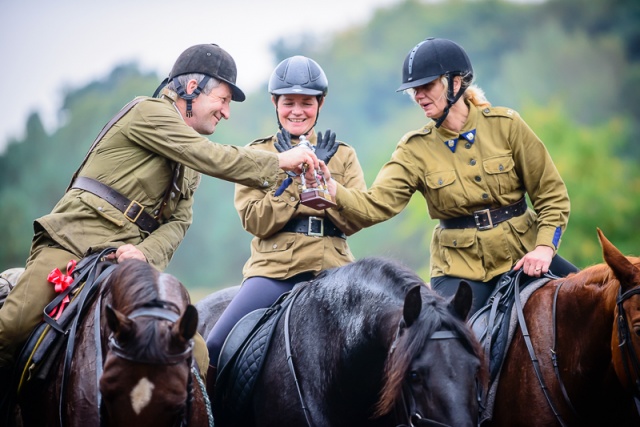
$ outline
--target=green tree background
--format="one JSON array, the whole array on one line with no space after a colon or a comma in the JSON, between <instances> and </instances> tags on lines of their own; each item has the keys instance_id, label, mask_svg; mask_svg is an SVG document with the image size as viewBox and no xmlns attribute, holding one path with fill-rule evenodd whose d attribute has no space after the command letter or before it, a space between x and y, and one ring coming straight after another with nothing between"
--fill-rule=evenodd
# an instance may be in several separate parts
<instances>
[{"instance_id":1,"label":"green tree background","mask_svg":"<svg viewBox=\"0 0 640 427\"><path fill-rule=\"evenodd\" d=\"M318 130L330 129L356 149L369 185L404 133L422 126L427 120L407 96L394 92L400 83L402 61L411 47L428 36L451 38L465 47L474 65L477 84L485 90L491 103L516 108L546 144L568 187L572 202L571 219L559 253L580 267L602 262L596 226L626 254L638 254L638 240L633 230L640 222L640 148L633 138L640 130L640 2L633 0L553 0L542 3L514 3L496 0L454 0L432 3L408 0L395 6L378 10L369 22L319 39L308 35L276 42L272 47L275 62L297 53L315 58L324 68L330 83L329 94L318 123ZM163 76L141 73L136 63L118 65L106 79L67 91L61 113L66 120L53 134L47 134L37 113L27 118L25 138L11 141L0 159L0 230L4 245L0 246L0 269L23 266L29 250L33 219L48 213L65 190L69 180L97 133L119 108L136 95L151 95ZM193 224L169 268L198 298L215 289L240 283L242 267L249 255L250 235L243 230L233 205L233 184L204 176L195 204ZM434 223L428 216L423 198L416 195L405 211L395 218L350 237L349 241L356 258L372 255L393 257L416 270L428 280L429 244ZM259 137L271 134L278 128L265 86L248 96L247 102L232 105L232 119L218 127L212 141L242 146Z\"/></svg>"}]
</instances>

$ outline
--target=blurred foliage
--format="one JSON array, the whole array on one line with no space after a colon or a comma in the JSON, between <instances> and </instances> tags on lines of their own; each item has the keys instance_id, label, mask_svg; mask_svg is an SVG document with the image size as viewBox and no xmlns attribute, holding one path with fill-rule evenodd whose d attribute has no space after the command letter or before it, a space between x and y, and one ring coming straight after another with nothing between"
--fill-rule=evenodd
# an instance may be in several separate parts
<instances>
[{"instance_id":1,"label":"blurred foliage","mask_svg":"<svg viewBox=\"0 0 640 427\"><path fill-rule=\"evenodd\" d=\"M514 3L498 0L457 0L434 2L408 1L377 11L368 23L316 38L308 34L279 40L272 47L275 64L289 55L300 54L312 57L323 66L331 86L317 126L320 131L329 128L355 148L370 184L404 133L422 126L427 121L408 96L394 92L399 85L404 56L420 41L429 36L451 38L465 47L472 61L477 84L485 90L491 103L516 108L546 144L568 187L572 202L571 218L559 252L580 267L602 262L596 226L626 254L639 254L638 239L634 239L633 224L640 224L640 147L631 137L640 131L640 2L633 0L552 0L542 3ZM0 230L4 243L0 249L0 269L23 265L28 254L33 220L49 211L66 188L70 178L103 125L135 95L151 95L162 78L140 72L136 64L124 64L104 79L66 92L59 129L48 136L37 113L27 118L25 139L12 141L0 159ZM192 226L168 269L196 293L239 283L243 264L249 256L250 235L243 230L233 204L233 184L205 176L197 195ZM379 255L396 258L428 278L429 244L434 223L428 216L424 199L416 195L406 210L395 218L350 237L349 242L356 257ZM277 131L274 111L265 85L241 104L233 103L231 121L220 125L211 140L239 146Z\"/></svg>"}]
</instances>

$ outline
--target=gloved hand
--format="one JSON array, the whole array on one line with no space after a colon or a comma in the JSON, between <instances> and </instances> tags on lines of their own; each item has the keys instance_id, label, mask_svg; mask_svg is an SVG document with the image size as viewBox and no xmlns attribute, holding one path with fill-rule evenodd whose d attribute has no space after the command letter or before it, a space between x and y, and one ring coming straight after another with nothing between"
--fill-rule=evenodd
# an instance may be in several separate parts
<instances>
[{"instance_id":1,"label":"gloved hand","mask_svg":"<svg viewBox=\"0 0 640 427\"><path fill-rule=\"evenodd\" d=\"M291 142L291 135L287 130L283 128L277 134L277 140L274 145L279 152L283 152L293 148Z\"/></svg>"},{"instance_id":2,"label":"gloved hand","mask_svg":"<svg viewBox=\"0 0 640 427\"><path fill-rule=\"evenodd\" d=\"M317 141L315 149L315 153L318 159L324 161L327 165L330 160L337 151L340 143L336 142L336 134L330 130L327 130L323 136L322 132L318 132Z\"/></svg>"}]
</instances>

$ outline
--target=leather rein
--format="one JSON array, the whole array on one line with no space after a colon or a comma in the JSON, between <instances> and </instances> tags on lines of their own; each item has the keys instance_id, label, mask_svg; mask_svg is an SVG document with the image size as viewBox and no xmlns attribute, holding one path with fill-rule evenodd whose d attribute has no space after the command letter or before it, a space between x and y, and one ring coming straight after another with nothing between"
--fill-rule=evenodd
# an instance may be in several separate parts
<instances>
[{"instance_id":1,"label":"leather rein","mask_svg":"<svg viewBox=\"0 0 640 427\"><path fill-rule=\"evenodd\" d=\"M629 382L634 384L633 395L636 408L640 415L640 364L638 356L633 346L630 329L627 321L626 314L623 304L627 299L634 295L640 294L640 287L634 288L622 293L622 287L620 287L617 300L618 314L617 323L618 321L618 344L622 353L623 366Z\"/></svg>"}]
</instances>

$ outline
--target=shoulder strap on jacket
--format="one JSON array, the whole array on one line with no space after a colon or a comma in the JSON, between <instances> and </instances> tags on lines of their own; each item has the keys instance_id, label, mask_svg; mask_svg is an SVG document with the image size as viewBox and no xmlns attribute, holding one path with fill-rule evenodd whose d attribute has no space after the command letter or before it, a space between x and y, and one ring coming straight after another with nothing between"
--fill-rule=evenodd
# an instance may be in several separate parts
<instances>
[{"instance_id":1,"label":"shoulder strap on jacket","mask_svg":"<svg viewBox=\"0 0 640 427\"><path fill-rule=\"evenodd\" d=\"M137 97L124 106L102 129L94 141L92 145L85 156L82 162L76 171L73 175L69 184L66 190L68 192L79 172L82 168L86 162L90 154L95 148L99 142L115 123L117 122L133 108L137 104L141 101L145 99L144 97Z\"/></svg>"}]
</instances>

